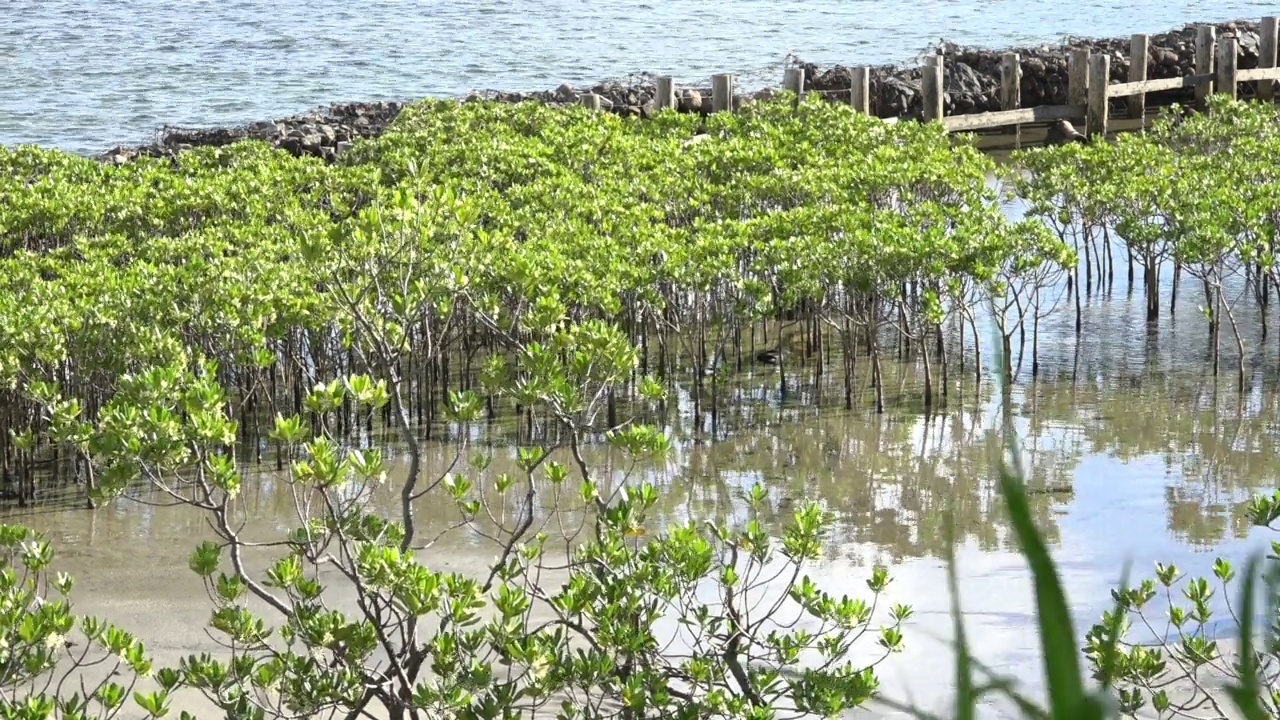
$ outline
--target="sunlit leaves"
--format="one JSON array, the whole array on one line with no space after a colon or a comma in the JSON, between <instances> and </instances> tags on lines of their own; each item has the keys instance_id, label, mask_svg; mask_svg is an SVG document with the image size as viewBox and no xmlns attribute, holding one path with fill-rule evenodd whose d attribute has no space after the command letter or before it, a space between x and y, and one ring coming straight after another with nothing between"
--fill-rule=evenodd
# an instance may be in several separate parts
<instances>
[{"instance_id":1,"label":"sunlit leaves","mask_svg":"<svg viewBox=\"0 0 1280 720\"><path fill-rule=\"evenodd\" d=\"M119 494L139 478L162 478L218 519L241 507L247 475L235 460L242 422L265 424L300 516L254 583L231 543L200 545L189 560L216 605L210 624L239 648L228 661L191 657L178 669L183 681L210 694L231 717L254 717L248 689L270 691L298 717L350 711L366 688L396 703L411 695L428 712L471 708L477 716L499 716L514 704L573 687L600 689L643 715L763 717L780 705L830 715L865 702L878 685L871 666L852 662L854 640L867 631L885 654L900 650L909 607L876 605L889 586L887 571L872 570L864 597L831 596L806 575L821 558L829 516L817 503L798 502L777 531L761 517L773 499L762 485L749 490L750 516L733 523L659 525L655 485L615 483L534 442L517 450L514 472L499 472L487 447L430 486L478 537L511 539L487 493L529 498L517 515L531 523L559 498L587 518L561 585L528 585L548 539L534 528L496 558L490 583L424 565L413 551L412 488L404 489L405 516L391 522L365 504L389 464L373 436L355 438L380 409L407 416L414 381L462 354L481 382L435 388L445 407L429 419L465 427L510 402L582 443L631 390L653 406L668 400L667 377L642 377L638 331L657 327L682 342L695 333L724 337L731 329L803 305L871 325L919 291L911 322L941 323L963 286L1001 283L1073 260L1065 245L1041 227L1007 222L987 181L992 161L932 126L883 122L814 99L701 118L665 113L645 122L539 105L428 102L409 108L381 138L361 143L335 165L291 158L254 142L110 169L39 151L4 153L0 228L14 244L0 269L0 378L39 410L53 441L73 445L94 462L104 495ZM609 423L603 439L629 460L665 458L674 447L661 427L624 420ZM670 667L654 627L668 617L693 630L702 646ZM355 593L360 615L330 608L321 576ZM280 380L293 384L294 404L262 396ZM554 607L557 621L533 629L533 606ZM147 689L136 701L159 710L168 699ZM508 683L493 659L528 672ZM271 623L248 608L254 598L274 609ZM48 440L14 430L32 448ZM701 123L708 140L689 143Z\"/></svg>"}]
</instances>

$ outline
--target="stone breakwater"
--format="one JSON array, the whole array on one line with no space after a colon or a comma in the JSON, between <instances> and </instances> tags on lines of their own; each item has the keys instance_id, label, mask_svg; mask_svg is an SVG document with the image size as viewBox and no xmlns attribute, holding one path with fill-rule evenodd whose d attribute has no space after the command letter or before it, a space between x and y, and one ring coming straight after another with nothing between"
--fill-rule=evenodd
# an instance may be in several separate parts
<instances>
[{"instance_id":1,"label":"stone breakwater","mask_svg":"<svg viewBox=\"0 0 1280 720\"><path fill-rule=\"evenodd\" d=\"M163 128L153 144L117 147L97 157L102 160L121 164L141 155L168 156L196 146L220 146L248 138L266 141L296 155L312 155L332 162L358 138L380 135L407 103L401 102L344 103L297 115L235 128L209 129ZM1022 68L1021 107L1066 104L1068 83L1067 59L1072 48L1111 55L1111 83L1129 81L1129 39L1118 39L1073 39L1064 45L1018 48ZM951 115L999 110L1001 51L942 43L936 50L944 55L945 113ZM544 92L475 92L464 101L533 102L573 105L588 91L601 97L601 109L623 116L645 117L653 112L656 92L653 76L642 76L631 82L609 82L581 88L565 85ZM870 80L871 112L880 117L919 118L922 111L920 67L882 66L872 69ZM1195 26L1188 26L1150 37L1148 71L1149 80L1194 75ZM824 69L801 61L806 88L835 101L848 101L851 86L851 67L837 66ZM1217 24L1219 37L1234 36L1238 40L1240 69L1258 68L1260 43L1257 22L1237 21ZM711 108L710 87L678 88L677 99L680 112L709 113ZM1147 98L1150 106L1190 100L1191 89L1154 93ZM767 88L734 97L735 108L774 95L778 90Z\"/></svg>"}]
</instances>

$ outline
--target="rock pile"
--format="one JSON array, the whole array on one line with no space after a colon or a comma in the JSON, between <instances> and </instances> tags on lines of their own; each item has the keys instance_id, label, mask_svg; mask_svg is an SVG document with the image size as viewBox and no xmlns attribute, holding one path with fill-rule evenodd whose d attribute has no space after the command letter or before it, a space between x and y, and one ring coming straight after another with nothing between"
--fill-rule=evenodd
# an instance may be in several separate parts
<instances>
[{"instance_id":1,"label":"rock pile","mask_svg":"<svg viewBox=\"0 0 1280 720\"><path fill-rule=\"evenodd\" d=\"M581 96L589 92L601 97L601 109L625 116L645 116L652 111L656 90L654 78L641 74L635 82L626 83L616 82L600 83L590 88L579 89L565 83L554 90L538 92L496 92L474 93L467 99L472 100L486 99L502 102L518 102L535 101L550 104L572 104L580 101Z\"/></svg>"},{"instance_id":2,"label":"rock pile","mask_svg":"<svg viewBox=\"0 0 1280 720\"><path fill-rule=\"evenodd\" d=\"M169 127L162 129L155 143L137 147L117 147L99 156L103 160L120 164L139 156L168 156L198 146L222 146L245 139L264 140L297 156L313 155L331 162L358 138L380 135L405 106L403 102L341 103L317 110L272 121L257 122L238 128L195 129Z\"/></svg>"},{"instance_id":3,"label":"rock pile","mask_svg":"<svg viewBox=\"0 0 1280 720\"><path fill-rule=\"evenodd\" d=\"M123 163L141 155L166 156L197 146L219 146L247 138L262 139L296 155L313 155L332 162L358 138L380 135L406 104L401 102L345 103L299 115L232 129L163 128L155 143L139 147L118 147L99 156L104 161ZM1022 66L1021 107L1066 104L1068 86L1067 58L1072 49L1081 48L1111 56L1111 83L1127 82L1129 73L1129 39L1074 39L1065 45L1018 48ZM945 43L936 48L944 57L945 113L949 115L999 111L1001 51ZM578 103L587 92L601 97L600 109L623 116L647 117L653 112L656 93L655 78L643 74L627 82L606 82L584 89L565 84L547 92L475 92L464 101L535 102L561 105ZM871 111L879 117L919 118L922 110L920 67L883 66L872 69L870 83ZM1195 25L1150 37L1148 71L1150 80L1194 75ZM807 88L835 101L847 100L852 84L852 69L841 66L824 69L802 62ZM1258 68L1260 43L1257 22L1239 21L1217 25L1219 37L1234 36L1239 43L1239 69ZM711 90L705 87L685 87L676 93L680 112L707 114L711 109ZM1148 95L1149 106L1190 100L1192 90L1185 89ZM751 95L735 96L734 108L771 96L777 90L768 87Z\"/></svg>"}]
</instances>

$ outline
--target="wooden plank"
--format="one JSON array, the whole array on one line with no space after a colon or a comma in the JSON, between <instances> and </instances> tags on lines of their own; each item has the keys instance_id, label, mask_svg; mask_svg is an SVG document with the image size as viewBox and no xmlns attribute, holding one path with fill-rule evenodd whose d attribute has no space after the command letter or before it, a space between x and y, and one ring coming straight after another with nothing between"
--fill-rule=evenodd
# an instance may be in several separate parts
<instances>
[{"instance_id":1,"label":"wooden plank","mask_svg":"<svg viewBox=\"0 0 1280 720\"><path fill-rule=\"evenodd\" d=\"M870 69L866 67L854 67L851 73L852 86L851 91L851 105L855 111L865 114L870 114L871 110L870 101Z\"/></svg>"},{"instance_id":2,"label":"wooden plank","mask_svg":"<svg viewBox=\"0 0 1280 720\"><path fill-rule=\"evenodd\" d=\"M1107 131L1109 110L1108 105L1108 90L1110 59L1109 55L1100 53L1089 56L1089 79L1088 100L1086 118L1086 135L1091 137L1097 134L1105 135Z\"/></svg>"},{"instance_id":3,"label":"wooden plank","mask_svg":"<svg viewBox=\"0 0 1280 720\"><path fill-rule=\"evenodd\" d=\"M1068 105L1086 105L1088 100L1087 92L1088 82L1088 68L1089 50L1082 48L1071 49L1068 60Z\"/></svg>"},{"instance_id":4,"label":"wooden plank","mask_svg":"<svg viewBox=\"0 0 1280 720\"><path fill-rule=\"evenodd\" d=\"M1213 73L1203 75L1194 75L1175 78L1157 79L1111 85L1107 89L1107 97L1129 97L1133 95L1195 87L1202 83L1214 81Z\"/></svg>"},{"instance_id":5,"label":"wooden plank","mask_svg":"<svg viewBox=\"0 0 1280 720\"><path fill-rule=\"evenodd\" d=\"M1149 52L1149 37L1145 34L1132 34L1130 45L1130 65L1128 78L1130 83L1146 81L1148 72ZM1144 118L1146 106L1145 93L1134 93L1128 97L1127 104L1129 118ZM1109 86L1108 97L1114 97L1110 92L1111 86Z\"/></svg>"},{"instance_id":6,"label":"wooden plank","mask_svg":"<svg viewBox=\"0 0 1280 720\"><path fill-rule=\"evenodd\" d=\"M1221 39L1217 49L1215 89L1217 93L1227 95L1233 100L1237 97L1238 81L1238 67L1237 40L1234 36Z\"/></svg>"},{"instance_id":7,"label":"wooden plank","mask_svg":"<svg viewBox=\"0 0 1280 720\"><path fill-rule=\"evenodd\" d=\"M655 103L656 107L660 109L677 107L676 100L674 79L670 76L657 77Z\"/></svg>"},{"instance_id":8,"label":"wooden plank","mask_svg":"<svg viewBox=\"0 0 1280 720\"><path fill-rule=\"evenodd\" d=\"M962 132L974 130L996 128L1015 124L1053 122L1064 119L1078 119L1086 116L1086 105L1041 106L1007 111L948 116L942 120L949 132Z\"/></svg>"},{"instance_id":9,"label":"wooden plank","mask_svg":"<svg viewBox=\"0 0 1280 720\"><path fill-rule=\"evenodd\" d=\"M927 58L923 68L922 83L923 118L927 122L942 119L944 110L943 103L943 79L942 56L933 55Z\"/></svg>"},{"instance_id":10,"label":"wooden plank","mask_svg":"<svg viewBox=\"0 0 1280 720\"><path fill-rule=\"evenodd\" d=\"M1236 74L1238 82L1260 81L1269 80L1273 81L1280 80L1280 68L1272 67L1270 68L1261 68L1241 70L1237 70ZM1262 84L1259 88L1259 96L1261 97Z\"/></svg>"},{"instance_id":11,"label":"wooden plank","mask_svg":"<svg viewBox=\"0 0 1280 720\"><path fill-rule=\"evenodd\" d=\"M1197 76L1214 75L1214 63L1216 40L1216 28L1211 25L1200 25L1197 29L1195 45L1195 71ZM1212 90L1212 80L1195 84L1195 96L1197 106L1203 109L1206 101Z\"/></svg>"},{"instance_id":12,"label":"wooden plank","mask_svg":"<svg viewBox=\"0 0 1280 720\"><path fill-rule=\"evenodd\" d=\"M1259 69L1274 69L1277 64L1277 49L1280 44L1280 20L1274 16L1263 17L1260 26L1260 52ZM1257 97L1264 101L1273 101L1275 93L1275 84L1272 78L1254 78L1258 81Z\"/></svg>"},{"instance_id":13,"label":"wooden plank","mask_svg":"<svg viewBox=\"0 0 1280 720\"><path fill-rule=\"evenodd\" d=\"M712 76L712 112L726 112L732 109L735 76L731 74L717 74Z\"/></svg>"}]
</instances>

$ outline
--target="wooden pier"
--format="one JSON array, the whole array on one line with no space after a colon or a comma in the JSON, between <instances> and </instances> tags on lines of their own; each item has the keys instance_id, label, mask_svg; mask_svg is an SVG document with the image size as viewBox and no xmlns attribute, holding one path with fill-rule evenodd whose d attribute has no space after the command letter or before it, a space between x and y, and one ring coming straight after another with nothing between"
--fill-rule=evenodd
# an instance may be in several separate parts
<instances>
[{"instance_id":1,"label":"wooden pier","mask_svg":"<svg viewBox=\"0 0 1280 720\"><path fill-rule=\"evenodd\" d=\"M921 83L922 114L924 121L940 121L949 132L1004 131L1018 132L1023 125L1053 123L1063 119L1073 123L1086 136L1142 127L1145 123L1148 93L1193 88L1197 104L1202 106L1213 92L1237 96L1240 83L1257 83L1257 99L1272 102L1275 97L1275 83L1280 80L1280 69L1277 65L1278 32L1280 28L1276 17L1263 17L1260 25L1259 68L1238 69L1238 40L1233 36L1218 38L1213 24L1197 26L1194 74L1178 78L1148 79L1150 38L1143 33L1130 36L1129 82L1110 84L1110 55L1077 48L1069 51L1067 104L1020 107L1021 59L1018 53L1005 53L1001 59L1000 111L944 116L945 82L942 55L927 56L923 65ZM870 89L871 67L851 68L852 87L848 92L848 101L858 112L871 112ZM733 109L735 75L721 74L712 76L712 109L714 113ZM675 83L670 76L657 78L657 108L674 108L678 102ZM783 88L802 98L806 93L803 70L793 67L784 71ZM1125 99L1123 118L1111 117L1111 100ZM599 108L601 99L589 93L582 96L583 105Z\"/></svg>"}]
</instances>

